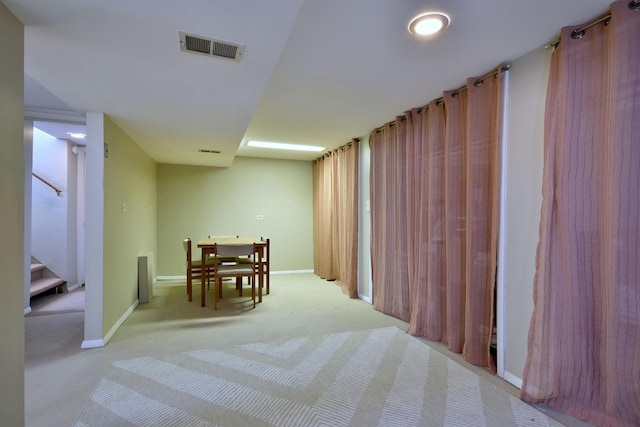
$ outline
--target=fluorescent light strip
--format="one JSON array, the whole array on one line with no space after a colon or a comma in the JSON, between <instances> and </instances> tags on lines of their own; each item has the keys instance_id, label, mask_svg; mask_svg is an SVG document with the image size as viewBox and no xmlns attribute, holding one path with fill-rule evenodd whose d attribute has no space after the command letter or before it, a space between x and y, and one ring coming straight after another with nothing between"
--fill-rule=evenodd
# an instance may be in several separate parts
<instances>
[{"instance_id":1,"label":"fluorescent light strip","mask_svg":"<svg viewBox=\"0 0 640 427\"><path fill-rule=\"evenodd\" d=\"M319 152L325 150L325 147L305 145L294 144L280 143L276 142L256 141L249 141L245 144L250 147L263 148L276 149L287 150L304 151Z\"/></svg>"}]
</instances>

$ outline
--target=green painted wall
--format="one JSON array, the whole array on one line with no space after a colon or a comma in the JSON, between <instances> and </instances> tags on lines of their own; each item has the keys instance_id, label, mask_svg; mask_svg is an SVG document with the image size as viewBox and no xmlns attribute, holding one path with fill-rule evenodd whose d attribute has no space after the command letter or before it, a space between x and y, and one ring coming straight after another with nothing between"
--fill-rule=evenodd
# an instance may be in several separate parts
<instances>
[{"instance_id":1,"label":"green painted wall","mask_svg":"<svg viewBox=\"0 0 640 427\"><path fill-rule=\"evenodd\" d=\"M137 263L138 256L150 254L155 260L156 246L156 214L157 210L156 163L125 133L106 116L104 126L104 140L108 147L108 157L104 159L104 271L103 294L103 333L106 334L132 305L138 297L138 282Z\"/></svg>"},{"instance_id":2,"label":"green painted wall","mask_svg":"<svg viewBox=\"0 0 640 427\"><path fill-rule=\"evenodd\" d=\"M2 343L0 351L0 426L24 426L24 294L24 195L25 181L23 127L24 31L22 23L0 2L0 197L3 201L0 205L0 233L2 237L0 244L0 269L2 273L0 281L0 339Z\"/></svg>"},{"instance_id":3,"label":"green painted wall","mask_svg":"<svg viewBox=\"0 0 640 427\"><path fill-rule=\"evenodd\" d=\"M312 168L311 162L237 157L230 168L223 168L158 164L158 276L184 276L185 255L182 246L182 239L189 237L194 241L208 235L238 235L271 238L271 271L313 270ZM257 215L262 215L264 219L258 220Z\"/></svg>"}]
</instances>

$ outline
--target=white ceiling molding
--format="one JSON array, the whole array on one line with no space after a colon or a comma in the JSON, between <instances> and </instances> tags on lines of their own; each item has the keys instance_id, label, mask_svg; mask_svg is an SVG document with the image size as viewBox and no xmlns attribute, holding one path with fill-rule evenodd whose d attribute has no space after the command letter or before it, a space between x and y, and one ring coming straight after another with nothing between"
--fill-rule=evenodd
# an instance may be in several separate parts
<instances>
[{"instance_id":1,"label":"white ceiling molding","mask_svg":"<svg viewBox=\"0 0 640 427\"><path fill-rule=\"evenodd\" d=\"M58 110L39 108L25 107L24 112L25 119L37 121L46 121L76 124L86 124L86 119L84 115L77 112L71 111Z\"/></svg>"}]
</instances>

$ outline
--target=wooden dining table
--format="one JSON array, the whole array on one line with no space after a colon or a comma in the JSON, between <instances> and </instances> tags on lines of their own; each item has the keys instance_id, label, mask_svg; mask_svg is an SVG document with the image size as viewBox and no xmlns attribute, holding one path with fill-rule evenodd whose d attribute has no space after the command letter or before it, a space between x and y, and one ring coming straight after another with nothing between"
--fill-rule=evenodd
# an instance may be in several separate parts
<instances>
[{"instance_id":1,"label":"wooden dining table","mask_svg":"<svg viewBox=\"0 0 640 427\"><path fill-rule=\"evenodd\" d=\"M201 307L205 307L206 303L206 287L207 275L205 274L206 268L205 264L207 256L213 251L214 245L234 245L255 244L258 252L259 271L263 272L263 266L262 264L266 242L259 238L235 236L237 237L209 237L199 239L197 246L202 250L201 259L201 272ZM258 302L262 302L262 288L264 284L264 279L263 274L259 274L258 280L259 292L258 291L259 298Z\"/></svg>"}]
</instances>

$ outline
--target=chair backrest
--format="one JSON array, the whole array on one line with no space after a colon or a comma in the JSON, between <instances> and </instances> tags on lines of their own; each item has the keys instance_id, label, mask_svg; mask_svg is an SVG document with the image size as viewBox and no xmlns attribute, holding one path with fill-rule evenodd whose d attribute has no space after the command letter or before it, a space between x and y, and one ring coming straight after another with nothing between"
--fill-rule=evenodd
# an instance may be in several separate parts
<instances>
[{"instance_id":1,"label":"chair backrest","mask_svg":"<svg viewBox=\"0 0 640 427\"><path fill-rule=\"evenodd\" d=\"M183 249L185 250L186 254L187 261L189 264L192 260L191 245L191 239L189 238L187 238L183 240Z\"/></svg>"},{"instance_id":2,"label":"chair backrest","mask_svg":"<svg viewBox=\"0 0 640 427\"><path fill-rule=\"evenodd\" d=\"M270 254L270 239L268 238L261 237L261 240L264 244L265 242L265 248L263 252L263 257L266 262L270 261L269 260Z\"/></svg>"},{"instance_id":3,"label":"chair backrest","mask_svg":"<svg viewBox=\"0 0 640 427\"><path fill-rule=\"evenodd\" d=\"M255 244L216 244L214 247L214 254L218 256L229 256L233 257L240 256L253 256L256 251Z\"/></svg>"}]
</instances>

